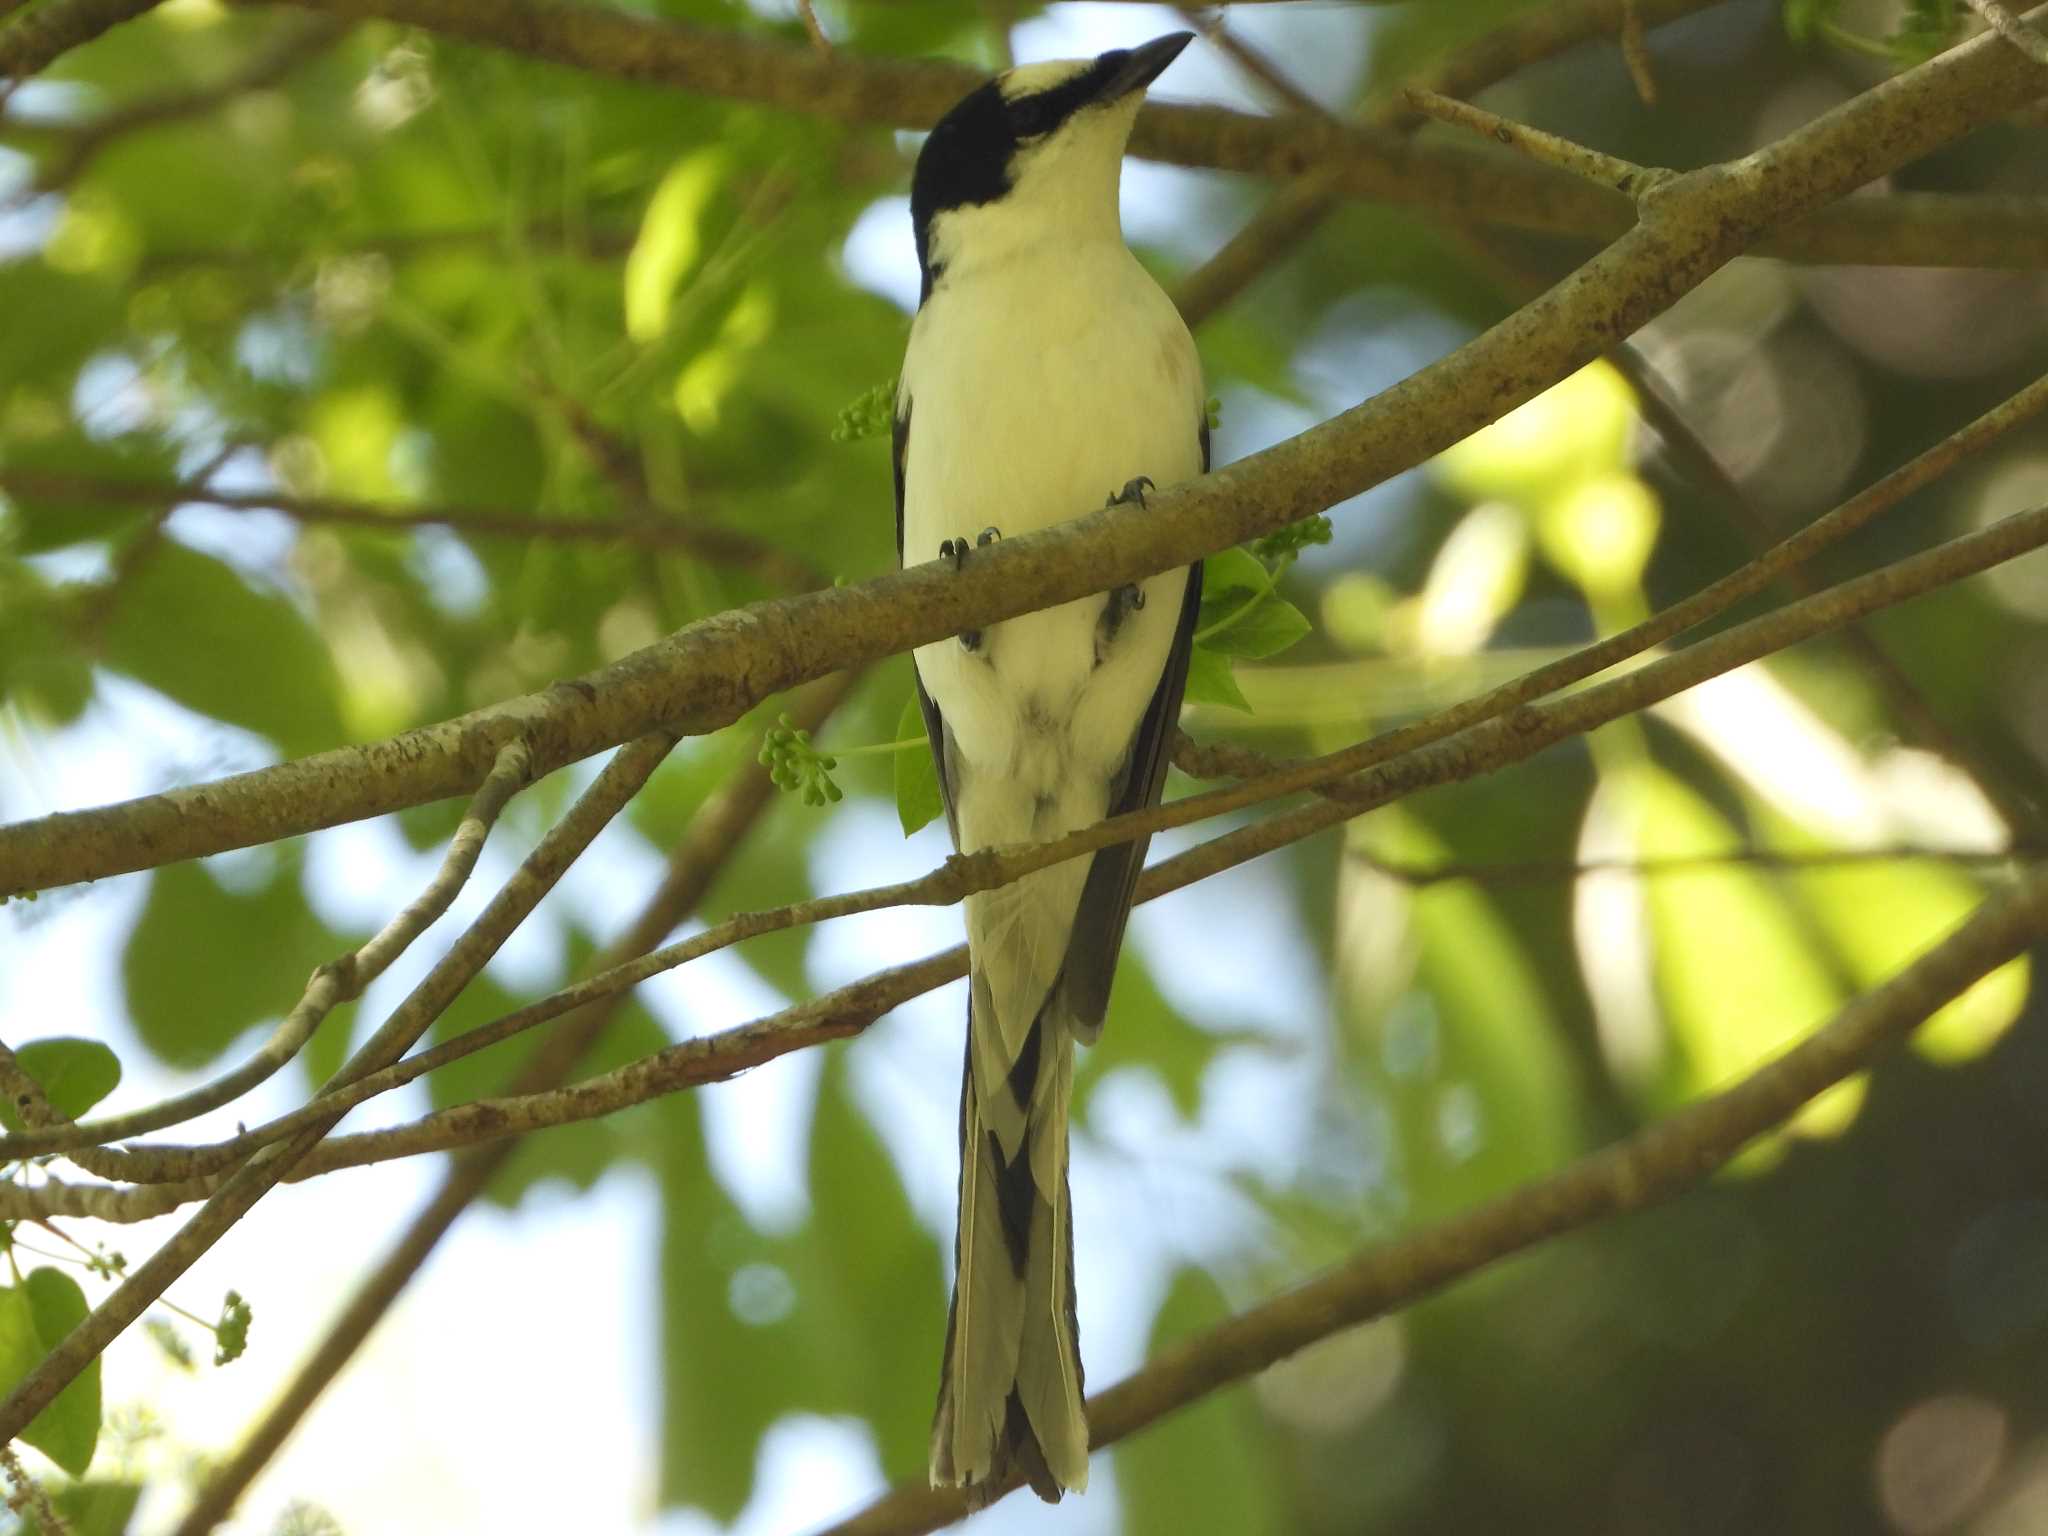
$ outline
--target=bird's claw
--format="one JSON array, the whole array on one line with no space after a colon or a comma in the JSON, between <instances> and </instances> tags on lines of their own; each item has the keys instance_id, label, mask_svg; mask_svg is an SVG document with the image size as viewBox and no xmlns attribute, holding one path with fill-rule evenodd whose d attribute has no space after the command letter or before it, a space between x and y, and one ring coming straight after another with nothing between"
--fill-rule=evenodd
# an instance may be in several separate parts
<instances>
[{"instance_id":1,"label":"bird's claw","mask_svg":"<svg viewBox=\"0 0 2048 1536\"><path fill-rule=\"evenodd\" d=\"M970 550L976 547L986 547L1002 537L998 528L991 526L983 529L971 545L965 537L944 539L939 546L939 557L951 562L956 572L963 568ZM983 638L982 630L971 629L960 632L958 639L963 650L972 653L981 650Z\"/></svg>"},{"instance_id":2,"label":"bird's claw","mask_svg":"<svg viewBox=\"0 0 2048 1536\"><path fill-rule=\"evenodd\" d=\"M1148 476L1140 475L1126 482L1121 490L1110 495L1104 505L1114 506L1134 503L1142 507L1146 505L1146 493L1157 488Z\"/></svg>"}]
</instances>

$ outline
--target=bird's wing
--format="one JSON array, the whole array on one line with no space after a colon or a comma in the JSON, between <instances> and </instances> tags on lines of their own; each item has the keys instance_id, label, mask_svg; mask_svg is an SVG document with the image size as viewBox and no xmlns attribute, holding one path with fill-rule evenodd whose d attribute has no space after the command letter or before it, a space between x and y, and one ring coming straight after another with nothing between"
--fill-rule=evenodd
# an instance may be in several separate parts
<instances>
[{"instance_id":1,"label":"bird's wing","mask_svg":"<svg viewBox=\"0 0 2048 1536\"><path fill-rule=\"evenodd\" d=\"M1100 1034L1128 916L1150 838L1139 838L1130 843L1105 849L1094 855L1078 906L1063 965L1061 986L1079 1038L1089 1044ZM1120 814L1155 804L1161 795L1183 695L1202 587L1202 562L1190 565L1177 630L1162 676L1135 734L1120 789L1109 805L1109 814ZM1206 474L1210 463L1209 430L1204 412L1199 428L1202 469ZM927 706L927 720L936 719L936 711Z\"/></svg>"},{"instance_id":2,"label":"bird's wing","mask_svg":"<svg viewBox=\"0 0 2048 1536\"><path fill-rule=\"evenodd\" d=\"M958 846L958 828L951 782L951 742L938 706L925 689L921 676L913 665L913 683L928 735L944 809L954 844ZM900 566L904 560L905 462L911 426L911 401L906 395L899 402L892 429L892 444L897 546Z\"/></svg>"}]
</instances>

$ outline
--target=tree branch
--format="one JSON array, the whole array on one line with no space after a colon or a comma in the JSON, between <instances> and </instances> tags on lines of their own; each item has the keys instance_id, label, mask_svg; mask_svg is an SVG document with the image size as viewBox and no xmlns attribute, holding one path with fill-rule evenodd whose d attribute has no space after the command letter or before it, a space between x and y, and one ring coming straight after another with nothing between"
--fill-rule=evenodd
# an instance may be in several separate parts
<instances>
[{"instance_id":1,"label":"tree branch","mask_svg":"<svg viewBox=\"0 0 2048 1536\"><path fill-rule=\"evenodd\" d=\"M359 997L419 935L438 921L471 876L489 833L511 798L530 782L530 759L522 743L513 743L503 750L454 833L440 867L420 895L363 946L315 969L301 996L264 1045L234 1069L197 1088L144 1108L83 1123L65 1123L48 1113L45 1128L0 1136L0 1161L13 1161L61 1151L103 1178L128 1177L125 1163L133 1154L104 1148L102 1144L182 1123L232 1102L271 1076L293 1058L335 1007ZM91 1160L76 1156L76 1149L102 1147L101 1157Z\"/></svg>"},{"instance_id":2,"label":"tree branch","mask_svg":"<svg viewBox=\"0 0 2048 1536\"><path fill-rule=\"evenodd\" d=\"M2034 62L2048 67L2048 38L2024 23L1998 0L1967 0L1968 4L1997 32Z\"/></svg>"},{"instance_id":3,"label":"tree branch","mask_svg":"<svg viewBox=\"0 0 2048 1536\"><path fill-rule=\"evenodd\" d=\"M674 737L657 733L638 738L615 755L566 815L549 832L453 946L336 1075L337 1084L384 1067L403 1053L463 989L568 867L628 801L673 746ZM334 1127L338 1114L288 1140L264 1148L227 1178L177 1233L135 1270L51 1351L0 1404L0 1442L15 1437L94 1358L141 1314Z\"/></svg>"},{"instance_id":4,"label":"tree branch","mask_svg":"<svg viewBox=\"0 0 2048 1536\"><path fill-rule=\"evenodd\" d=\"M40 166L31 182L8 202L18 204L71 185L108 148L123 137L164 124L213 112L237 97L278 84L302 65L334 43L347 30L341 21L316 15L285 26L255 49L241 65L219 82L192 89L174 91L119 105L85 122L57 127L63 138L58 150ZM9 121L3 125L14 130L49 131L40 123Z\"/></svg>"},{"instance_id":5,"label":"tree branch","mask_svg":"<svg viewBox=\"0 0 2048 1536\"><path fill-rule=\"evenodd\" d=\"M818 577L804 562L741 531L667 517L596 519L539 516L514 509L436 504L400 505L274 492L253 493L220 491L200 481L156 482L0 468L0 493L55 502L88 502L161 508L200 503L233 511L273 511L305 523L352 526L391 531L423 527L445 527L466 535L630 545L688 553L711 563L756 568L780 582L801 589L817 585Z\"/></svg>"},{"instance_id":6,"label":"tree branch","mask_svg":"<svg viewBox=\"0 0 2048 1536\"><path fill-rule=\"evenodd\" d=\"M303 1126L344 1106L741 939L824 919L908 903L943 904L1101 848L1301 790L1329 785L1326 796L1224 834L1144 871L1139 900L1181 888L1422 789L1488 773L1750 662L2036 548L2048 546L2048 506L2014 516L1737 626L1630 672L1563 698L1524 704L1417 747L1400 731L1230 786L1113 818L1046 844L999 847L957 856L918 880L738 915L700 935L605 971L516 1011L239 1138L211 1147L138 1149L128 1154L157 1176L185 1180L301 1132ZM864 1011L878 993L842 990L739 1029L685 1042L565 1089L471 1102L395 1128L338 1139L307 1161L303 1175L483 1141L602 1115L684 1088L722 1079L786 1052L856 1031L879 1014ZM0 1185L0 1214L87 1214L40 1204L75 1199L67 1186L10 1192ZM910 994L897 991L907 970L868 978L890 1008ZM94 1215L117 1220L121 1202L94 1195ZM160 1214L160 1190L132 1202L137 1212ZM203 1181L178 1185L187 1200L206 1190Z\"/></svg>"},{"instance_id":7,"label":"tree branch","mask_svg":"<svg viewBox=\"0 0 2048 1536\"><path fill-rule=\"evenodd\" d=\"M383 1259L357 1286L348 1303L278 1398L228 1458L215 1469L172 1536L202 1536L229 1515L245 1490L368 1336L449 1228L483 1191L518 1144L512 1139L466 1153L444 1176L442 1184ZM727 786L694 816L688 836L673 850L665 875L637 917L595 962L600 970L651 949L693 910L777 794L763 766L748 760ZM559 1086L607 1027L627 995L621 991L569 1017L534 1054L511 1086L514 1093L541 1091ZM858 679L843 674L800 697L792 712L805 730L818 730L849 694Z\"/></svg>"},{"instance_id":8,"label":"tree branch","mask_svg":"<svg viewBox=\"0 0 2048 1536\"><path fill-rule=\"evenodd\" d=\"M1757 1137L1775 1129L1825 1089L1862 1069L1974 983L2048 933L2048 877L2037 876L1986 902L1950 936L1881 986L1851 1001L1822 1029L1727 1089L1685 1106L1653 1126L1465 1213L1404 1239L1363 1249L1346 1261L1193 1339L1170 1347L1142 1370L1089 1400L1092 1448L1111 1446L1193 1401L1258 1373L1317 1341L1411 1304L1498 1260L1600 1220L1669 1200L1700 1182ZM921 1481L901 1486L821 1536L906 1536L935 1530L967 1514L968 1489L929 1489Z\"/></svg>"},{"instance_id":9,"label":"tree branch","mask_svg":"<svg viewBox=\"0 0 2048 1536\"><path fill-rule=\"evenodd\" d=\"M471 790L504 741L524 735L542 772L655 728L698 733L730 722L765 697L801 681L1173 568L1337 503L1440 451L1607 350L1781 220L1795 218L2019 106L2048 87L2048 76L1989 34L1883 83L1742 160L1676 176L1650 203L1641 222L1543 296L1442 360L1302 435L1136 506L1095 510L1046 532L1003 540L962 571L936 561L844 588L758 604L695 624L591 676L394 738L112 806L0 827L0 893L33 890L263 842ZM558 16L508 4L504 17ZM454 8L451 0L418 0L427 11Z\"/></svg>"},{"instance_id":10,"label":"tree branch","mask_svg":"<svg viewBox=\"0 0 2048 1536\"><path fill-rule=\"evenodd\" d=\"M1749 848L1726 853L1634 859L1554 860L1413 864L1388 861L1355 848L1346 848L1346 855L1396 883L1416 888L1466 881L1493 887L1572 882L1594 875L1616 874L1647 879L1740 867L1787 873L1867 864L1927 861L1990 869L2048 861L2048 847L2031 844L2002 849L1929 847L1910 843L1870 847L1791 851Z\"/></svg>"},{"instance_id":11,"label":"tree branch","mask_svg":"<svg viewBox=\"0 0 2048 1536\"><path fill-rule=\"evenodd\" d=\"M837 51L828 59L797 43L641 18L619 10L547 0L300 0L310 8L353 19L382 18L594 73L765 104L840 121L925 129L982 77L964 66L936 60L906 61ZM1265 118L1219 108L1151 104L1143 109L1131 148L1140 157L1290 180L1315 167L1329 167L1346 196L1457 213L1462 218L1549 233L1604 239L1620 234L1630 222L1626 202L1590 186L1461 149L1412 147L1402 136L1326 121ZM1959 232L1977 222L1979 199L1939 198L1897 218L1865 211L1848 221L1831 212L1781 236L1767 253L1818 261L1950 264L1934 229ZM2023 220L2012 209L1974 240L1972 265L2030 267L2048 264L2048 203L2023 199L2033 207ZM1609 29L1603 10L1596 28L1574 11L1567 42ZM2021 97L1993 116L2025 104Z\"/></svg>"},{"instance_id":12,"label":"tree branch","mask_svg":"<svg viewBox=\"0 0 2048 1536\"><path fill-rule=\"evenodd\" d=\"M154 8L161 0L55 0L0 29L0 79L22 80L41 72L70 49L86 44L117 25L133 19Z\"/></svg>"}]
</instances>

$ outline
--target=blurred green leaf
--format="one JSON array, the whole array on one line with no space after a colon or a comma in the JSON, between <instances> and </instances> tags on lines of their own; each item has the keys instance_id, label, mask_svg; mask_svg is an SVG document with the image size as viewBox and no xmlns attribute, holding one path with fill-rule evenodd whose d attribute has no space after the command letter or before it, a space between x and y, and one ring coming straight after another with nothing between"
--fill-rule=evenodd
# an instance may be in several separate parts
<instances>
[{"instance_id":1,"label":"blurred green leaf","mask_svg":"<svg viewBox=\"0 0 2048 1536\"><path fill-rule=\"evenodd\" d=\"M904 835L908 837L942 814L944 809L936 764L929 749L901 749L893 755L894 796L899 819ZM896 741L922 738L926 733L923 713L914 690L906 700L897 724Z\"/></svg>"},{"instance_id":2,"label":"blurred green leaf","mask_svg":"<svg viewBox=\"0 0 2048 1536\"><path fill-rule=\"evenodd\" d=\"M1688 1099L1725 1085L1755 1068L1824 1022L1844 1000L1843 989L1796 913L1766 873L1734 861L1723 865L1663 874L1647 882L1646 896L1657 991L1676 1052L1663 1101ZM1613 781L1630 818L1638 857L1653 860L1737 855L1742 842L1722 815L1675 776L1646 761L1621 769ZM1854 1116L1861 1099L1861 1080L1856 1078L1824 1093L1797 1116L1793 1125L1815 1135L1839 1131Z\"/></svg>"},{"instance_id":3,"label":"blurred green leaf","mask_svg":"<svg viewBox=\"0 0 2048 1536\"><path fill-rule=\"evenodd\" d=\"M121 1062L112 1050L99 1041L71 1037L55 1037L26 1042L15 1051L18 1064L42 1089L51 1107L67 1119L77 1120L114 1090L122 1076ZM19 1131L25 1128L15 1104L0 1098L0 1124L10 1131Z\"/></svg>"},{"instance_id":4,"label":"blurred green leaf","mask_svg":"<svg viewBox=\"0 0 2048 1536\"><path fill-rule=\"evenodd\" d=\"M141 1485L132 1482L92 1480L70 1484L54 1491L51 1496L52 1507L65 1524L69 1536L125 1536L142 1492ZM41 1527L32 1514L24 1514L19 1536L40 1536Z\"/></svg>"},{"instance_id":5,"label":"blurred green leaf","mask_svg":"<svg viewBox=\"0 0 2048 1536\"><path fill-rule=\"evenodd\" d=\"M165 1064L188 1069L208 1065L245 1030L262 1021L279 1018L296 1003L313 969L353 945L321 924L306 905L293 859L279 858L277 868L257 888L231 890L196 862L166 865L151 874L148 898L127 942L121 963L129 1014L142 1041ZM321 1030L347 1034L340 1010Z\"/></svg>"},{"instance_id":6,"label":"blurred green leaf","mask_svg":"<svg viewBox=\"0 0 2048 1536\"><path fill-rule=\"evenodd\" d=\"M1256 1536L1295 1529L1285 1514L1284 1497L1275 1486L1281 1467L1267 1445L1269 1438L1249 1392L1225 1392L1208 1395L1164 1424L1124 1442L1115 1451L1117 1484L1124 1506L1123 1530L1133 1536L1158 1536L1199 1531L1231 1532L1235 1536ZM1229 1316L1231 1309L1204 1270L1180 1267L1154 1323L1148 1356L1155 1359L1171 1346L1202 1333Z\"/></svg>"},{"instance_id":7,"label":"blurred green leaf","mask_svg":"<svg viewBox=\"0 0 2048 1536\"><path fill-rule=\"evenodd\" d=\"M337 701L338 681L325 644L283 595L260 592L220 562L166 538L137 562L112 603L104 626L104 661L193 709L270 737L286 754L299 755L341 744L344 735Z\"/></svg>"}]
</instances>

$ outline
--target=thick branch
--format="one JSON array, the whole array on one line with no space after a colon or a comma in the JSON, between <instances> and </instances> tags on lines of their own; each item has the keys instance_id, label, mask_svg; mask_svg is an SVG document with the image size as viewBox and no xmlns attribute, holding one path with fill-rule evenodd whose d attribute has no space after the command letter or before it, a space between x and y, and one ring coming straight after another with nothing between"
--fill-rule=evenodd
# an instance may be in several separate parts
<instances>
[{"instance_id":1,"label":"thick branch","mask_svg":"<svg viewBox=\"0 0 2048 1536\"><path fill-rule=\"evenodd\" d=\"M2048 877L2037 877L1986 903L1953 934L1883 985L1855 999L1814 1035L1727 1089L1686 1106L1659 1123L1543 1178L1411 1237L1362 1250L1344 1262L1199 1336L1170 1348L1137 1374L1092 1398L1087 1408L1094 1449L1101 1449L1138 1432L1177 1409L1254 1374L1331 1335L1399 1309L1509 1255L1591 1223L1668 1200L1697 1184L1755 1138L1781 1125L1818 1094L1864 1067L1978 980L2048 933ZM906 1536L938 1529L967 1513L964 1489L931 1490L920 1483L901 1486L823 1536Z\"/></svg>"},{"instance_id":2,"label":"thick branch","mask_svg":"<svg viewBox=\"0 0 2048 1536\"><path fill-rule=\"evenodd\" d=\"M1145 871L1138 890L1141 901L1175 890L1430 786L1486 774L1754 660L2048 543L2048 508L2041 507L1815 595L1577 694L1511 709L1439 740L1395 754L1388 745L1401 731L1223 789L1120 816L1046 844L997 848L954 859L920 880L737 916L697 937L616 967L539 1001L234 1141L206 1148L154 1148L126 1154L163 1178L188 1179L292 1134L320 1114L630 987L647 977L745 937L845 914L912 902L951 902L1083 853L1295 791L1329 784L1328 795L1217 837ZM725 1078L781 1054L855 1031L908 996L901 969L818 999L725 1034L691 1040L566 1089L463 1104L396 1128L331 1141L304 1164L302 1175L438 1150L604 1115L667 1093ZM88 1214L64 1203L88 1197L107 1220L161 1213L167 1187L191 1200L208 1188L201 1180L136 1193L127 1217L121 1200L53 1185L12 1194L0 1186L0 1214ZM932 976L932 986L958 973L957 967Z\"/></svg>"},{"instance_id":3,"label":"thick branch","mask_svg":"<svg viewBox=\"0 0 2048 1536\"><path fill-rule=\"evenodd\" d=\"M346 749L124 804L0 827L0 893L38 889L264 842L470 790L505 740L525 736L543 772L654 728L696 733L727 724L765 697L801 681L1166 570L1319 511L1409 468L1540 392L1659 313L1779 220L1796 218L2026 102L2048 85L2048 75L1988 34L1873 89L1743 160L1674 178L1652 201L1643 222L1543 296L1444 359L1304 434L1138 506L1096 510L1050 531L1004 540L959 572L937 561L852 586L754 605L698 623L589 677L370 746Z\"/></svg>"}]
</instances>

